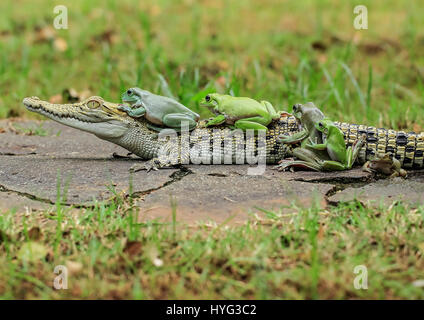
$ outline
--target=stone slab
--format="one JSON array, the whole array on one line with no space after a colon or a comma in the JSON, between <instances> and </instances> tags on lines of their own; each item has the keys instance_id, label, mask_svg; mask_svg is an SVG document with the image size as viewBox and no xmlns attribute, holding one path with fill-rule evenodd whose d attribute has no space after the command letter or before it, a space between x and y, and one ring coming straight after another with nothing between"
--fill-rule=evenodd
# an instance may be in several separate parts
<instances>
[{"instance_id":1,"label":"stone slab","mask_svg":"<svg viewBox=\"0 0 424 320\"><path fill-rule=\"evenodd\" d=\"M398 200L408 203L411 207L416 207L424 204L424 175L417 175L405 180L405 179L400 178L379 180L375 182L359 187L349 187L329 197L329 201L337 203L340 202L348 202L356 199L365 204L370 205L377 206L381 203L389 205Z\"/></svg>"}]
</instances>

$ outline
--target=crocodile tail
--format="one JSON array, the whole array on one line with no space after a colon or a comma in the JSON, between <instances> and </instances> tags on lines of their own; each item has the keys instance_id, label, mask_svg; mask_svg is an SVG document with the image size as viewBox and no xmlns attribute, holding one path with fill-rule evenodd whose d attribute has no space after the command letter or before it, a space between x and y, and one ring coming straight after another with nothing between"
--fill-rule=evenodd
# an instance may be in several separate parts
<instances>
[{"instance_id":1,"label":"crocodile tail","mask_svg":"<svg viewBox=\"0 0 424 320\"><path fill-rule=\"evenodd\" d=\"M391 153L401 164L403 168L424 168L424 133L419 134L412 132L397 131L389 129L371 127L371 126L334 122L340 128L343 133L347 144L351 145L364 133L366 137L366 142L360 151L358 159L362 163L373 158L373 157L387 153Z\"/></svg>"}]
</instances>

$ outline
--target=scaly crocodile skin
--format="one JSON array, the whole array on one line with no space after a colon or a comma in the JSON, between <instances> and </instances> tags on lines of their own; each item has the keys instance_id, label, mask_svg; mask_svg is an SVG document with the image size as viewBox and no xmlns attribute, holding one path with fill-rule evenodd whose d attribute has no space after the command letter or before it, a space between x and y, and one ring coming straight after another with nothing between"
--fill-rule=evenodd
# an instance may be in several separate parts
<instances>
[{"instance_id":1,"label":"scaly crocodile skin","mask_svg":"<svg viewBox=\"0 0 424 320\"><path fill-rule=\"evenodd\" d=\"M265 154L267 164L274 164L286 157L289 146L279 143L277 138L281 135L290 135L298 131L299 127L296 120L293 116L282 113L281 118L272 122L266 134L266 140L262 141L253 136L247 136L243 133L235 134L235 131L223 126L211 128L197 128L191 132L189 142L184 144L184 140L179 138L167 141L159 141L156 133L148 128L144 119L135 120L118 109L118 104L105 101L100 97L91 97L81 102L73 104L53 104L34 97L24 99L24 104L29 110L40 114L66 125L93 133L100 138L119 145L146 160L158 158L159 150L164 149L173 155L159 158L160 162L164 161L172 164L183 163L189 163L192 159L190 152L197 151L207 155L202 163L212 163L215 157L221 164L226 159L234 163L246 163L245 153L255 155ZM337 126L343 131L347 145L351 145L362 134L366 134L366 143L359 153L358 162L363 163L374 158L374 156L390 152L394 154L404 168L424 168L424 133L418 134L360 125L336 122ZM111 137L108 133L108 129L113 128L112 121L116 129L118 123L123 129L124 134L118 137ZM230 142L244 152L237 152L236 148L232 148L231 153L225 158L225 145ZM89 129L99 123L102 123L101 132ZM89 102L100 101L101 107L96 108ZM188 145L191 148L180 148L181 145ZM214 138L203 141L204 136Z\"/></svg>"},{"instance_id":2,"label":"scaly crocodile skin","mask_svg":"<svg viewBox=\"0 0 424 320\"><path fill-rule=\"evenodd\" d=\"M362 134L366 134L366 143L359 153L359 162L363 163L377 154L381 155L388 152L392 153L400 162L403 168L420 168L424 167L424 134L422 133L418 134L413 132L407 133L403 131L399 131L362 125L335 122L336 124L343 131L347 144L350 145Z\"/></svg>"}]
</instances>

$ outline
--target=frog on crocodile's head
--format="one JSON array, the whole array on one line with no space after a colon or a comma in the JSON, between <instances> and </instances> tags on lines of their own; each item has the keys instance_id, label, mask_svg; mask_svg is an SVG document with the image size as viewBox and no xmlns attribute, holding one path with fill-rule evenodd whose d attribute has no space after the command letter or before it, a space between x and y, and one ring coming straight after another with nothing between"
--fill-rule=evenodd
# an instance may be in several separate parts
<instances>
[{"instance_id":1,"label":"frog on crocodile's head","mask_svg":"<svg viewBox=\"0 0 424 320\"><path fill-rule=\"evenodd\" d=\"M188 129L191 130L195 128L200 117L199 115L175 100L167 97L157 95L145 90L138 88L129 88L122 96L122 101L131 105L121 105L118 109L125 111L130 117L137 118L144 116L152 125L148 126L157 131L162 131L164 127L173 129L177 131L181 131L181 124L188 123Z\"/></svg>"}]
</instances>

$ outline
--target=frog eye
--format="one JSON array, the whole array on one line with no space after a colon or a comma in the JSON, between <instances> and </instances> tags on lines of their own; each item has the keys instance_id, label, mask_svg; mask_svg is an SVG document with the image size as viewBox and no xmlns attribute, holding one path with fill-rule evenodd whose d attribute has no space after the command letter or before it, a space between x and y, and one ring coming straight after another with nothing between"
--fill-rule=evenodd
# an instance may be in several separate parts
<instances>
[{"instance_id":1,"label":"frog eye","mask_svg":"<svg viewBox=\"0 0 424 320\"><path fill-rule=\"evenodd\" d=\"M324 128L324 126L322 122L319 122L318 125L320 128Z\"/></svg>"},{"instance_id":2,"label":"frog eye","mask_svg":"<svg viewBox=\"0 0 424 320\"><path fill-rule=\"evenodd\" d=\"M126 93L129 95L132 95L133 93L134 92L130 89L128 89Z\"/></svg>"},{"instance_id":3,"label":"frog eye","mask_svg":"<svg viewBox=\"0 0 424 320\"><path fill-rule=\"evenodd\" d=\"M93 99L87 102L87 106L92 109L98 108L102 105L101 104L98 100Z\"/></svg>"},{"instance_id":4,"label":"frog eye","mask_svg":"<svg viewBox=\"0 0 424 320\"><path fill-rule=\"evenodd\" d=\"M207 103L208 102L212 99L211 98L210 95L206 95L205 99Z\"/></svg>"},{"instance_id":5,"label":"frog eye","mask_svg":"<svg viewBox=\"0 0 424 320\"><path fill-rule=\"evenodd\" d=\"M297 109L297 105L296 104L292 106L293 112L296 113L298 108Z\"/></svg>"}]
</instances>

